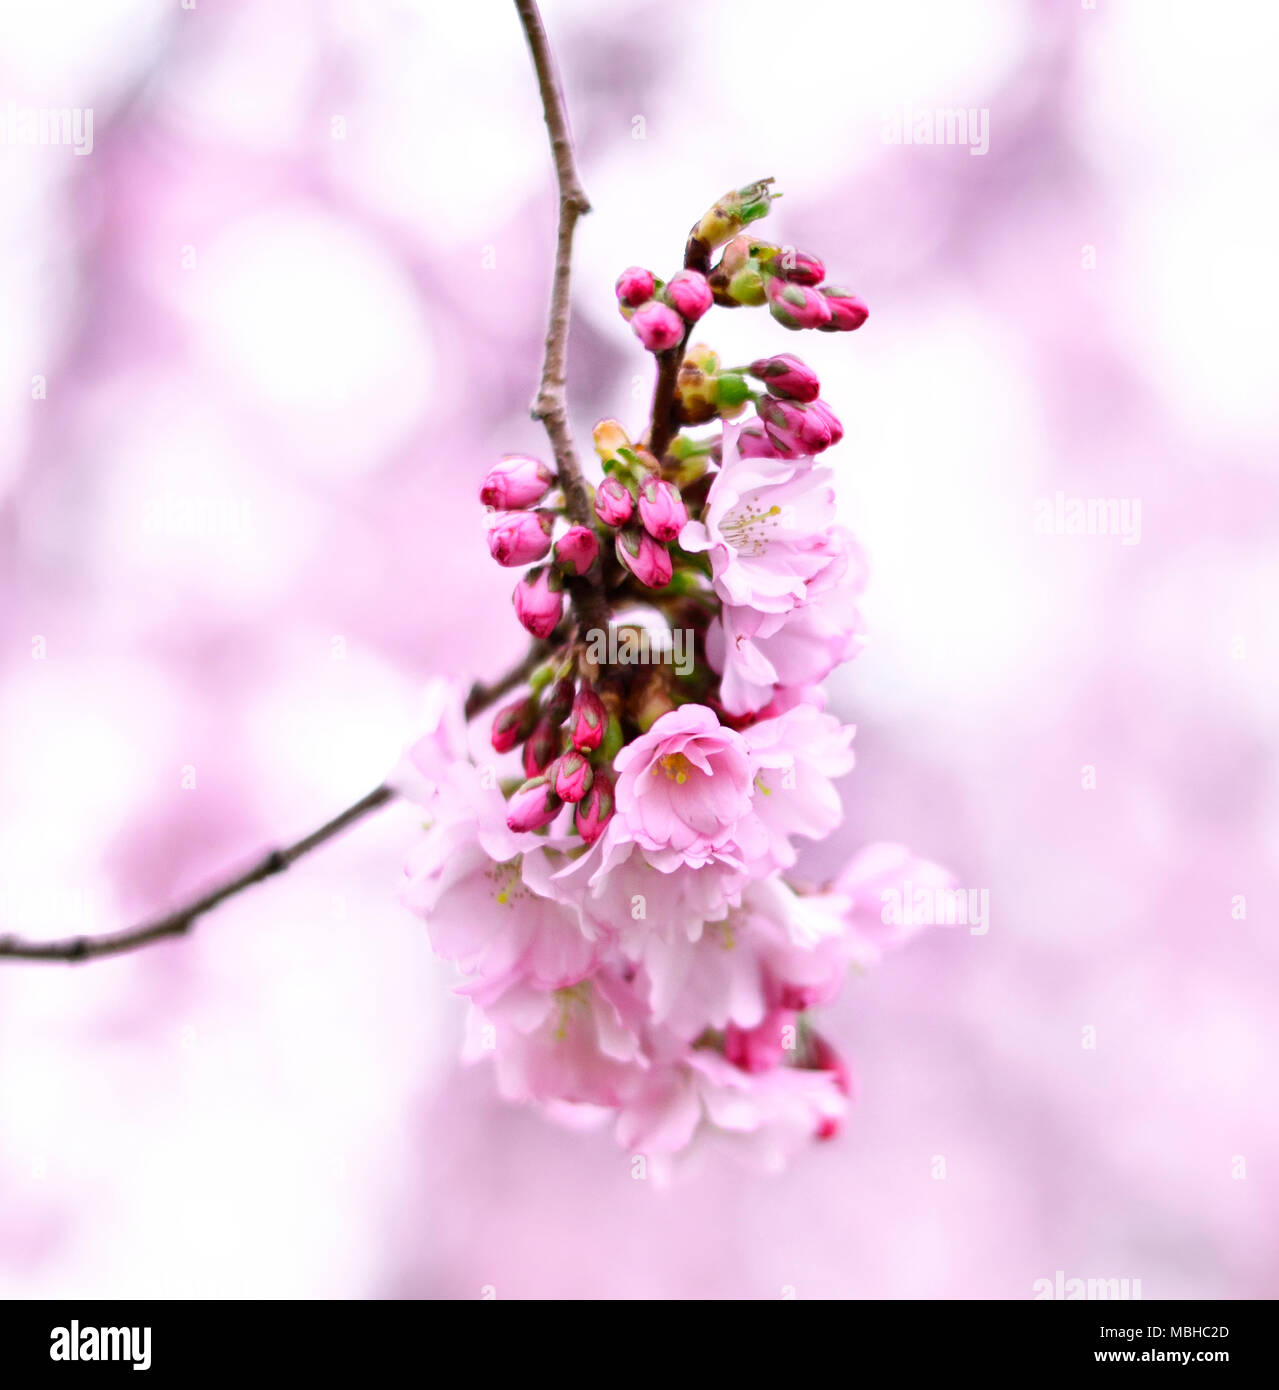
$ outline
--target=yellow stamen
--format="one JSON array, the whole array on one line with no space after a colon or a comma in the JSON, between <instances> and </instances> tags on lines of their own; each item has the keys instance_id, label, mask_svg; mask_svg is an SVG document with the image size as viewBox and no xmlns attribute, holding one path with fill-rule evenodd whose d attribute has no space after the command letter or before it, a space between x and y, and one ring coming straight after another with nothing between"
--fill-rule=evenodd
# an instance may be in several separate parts
<instances>
[{"instance_id":1,"label":"yellow stamen","mask_svg":"<svg viewBox=\"0 0 1279 1390\"><path fill-rule=\"evenodd\" d=\"M659 760L660 767L664 770L668 779L673 780L680 784L686 782L693 766L683 754L676 753L662 756ZM659 768L656 764L652 769L655 776Z\"/></svg>"}]
</instances>

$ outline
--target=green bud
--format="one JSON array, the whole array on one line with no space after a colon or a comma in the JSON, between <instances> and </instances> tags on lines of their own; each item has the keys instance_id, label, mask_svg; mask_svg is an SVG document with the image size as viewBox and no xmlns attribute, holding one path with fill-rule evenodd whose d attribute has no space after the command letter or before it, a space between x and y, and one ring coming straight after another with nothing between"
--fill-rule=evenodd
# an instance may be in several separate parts
<instances>
[{"instance_id":1,"label":"green bud","mask_svg":"<svg viewBox=\"0 0 1279 1390\"><path fill-rule=\"evenodd\" d=\"M716 403L723 409L734 409L752 398L752 388L742 375L734 373L723 373L715 378Z\"/></svg>"}]
</instances>

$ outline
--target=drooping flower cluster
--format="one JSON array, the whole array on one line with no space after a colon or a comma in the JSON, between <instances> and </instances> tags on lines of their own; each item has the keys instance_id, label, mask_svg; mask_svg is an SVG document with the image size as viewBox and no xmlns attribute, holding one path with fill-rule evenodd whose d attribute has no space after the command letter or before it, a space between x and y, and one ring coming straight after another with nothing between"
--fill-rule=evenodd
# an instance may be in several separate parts
<instances>
[{"instance_id":1,"label":"drooping flower cluster","mask_svg":"<svg viewBox=\"0 0 1279 1390\"><path fill-rule=\"evenodd\" d=\"M692 229L683 269L666 281L634 266L617 279L617 303L659 368L652 423L636 440L614 419L597 424L593 440L602 471L585 516L567 480L533 457L505 457L483 479L490 551L499 564L523 568L512 597L518 617L545 654L517 694L483 722L489 747L477 752L456 687L440 686L427 731L405 760L430 819L407 864L406 903L425 917L435 950L459 965L473 1010L472 1051L494 1056L501 1091L568 1117L613 1116L617 1140L658 1167L725 1142L774 1167L799 1143L837 1133L852 1088L849 1069L814 1024L811 1010L835 996L850 965L866 965L899 939L880 922L882 894L902 882L944 885L945 873L895 846L870 846L822 889L807 888L796 868L803 842L825 838L842 818L836 782L853 767L852 730L826 711L818 682L862 645L858 601L866 570L853 538L836 524L833 473L815 459L843 436L811 369L788 353L729 369L688 334L712 305L765 305L786 328L857 329L868 314L858 297L827 285L817 258L750 238L743 229L770 209L767 180L726 196ZM604 613L608 630L591 630L585 615Z\"/></svg>"}]
</instances>

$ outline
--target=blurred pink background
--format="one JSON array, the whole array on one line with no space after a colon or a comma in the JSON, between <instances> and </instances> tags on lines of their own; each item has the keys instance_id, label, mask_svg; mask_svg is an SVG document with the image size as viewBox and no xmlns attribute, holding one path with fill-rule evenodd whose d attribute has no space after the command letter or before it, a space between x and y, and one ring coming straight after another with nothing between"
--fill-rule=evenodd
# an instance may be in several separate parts
<instances>
[{"instance_id":1,"label":"blurred pink background","mask_svg":"<svg viewBox=\"0 0 1279 1390\"><path fill-rule=\"evenodd\" d=\"M0 964L0 1296L542 1296L1027 1298L1043 1277L1140 1278L1144 1297L1279 1295L1276 941L1279 409L1274 384L1278 13L1263 6L1008 0L547 4L593 211L579 229L571 399L579 441L602 414L642 423L649 365L613 307L612 278L633 261L669 274L701 209L729 187L772 174L785 194L762 233L816 252L873 310L860 334L789 336L761 313L712 314L702 333L728 360L794 350L815 366L848 435L835 454L845 518L870 550L869 650L830 684L834 708L859 725L846 828L812 858L828 869L866 839L903 839L990 896L990 930L937 932L848 987L826 1028L854 1060L862 1095L847 1132L772 1180L725 1168L664 1194L639 1181L607 1134L573 1134L497 1099L491 1072L457 1062L465 1010L420 926L393 898L416 815L400 805L206 920L190 940L83 968ZM551 171L528 57L509 3L46 3L7 9L0 32L0 107L92 109L92 153L0 142L0 293L0 930L50 936L127 924L323 820L380 781L413 728L427 676L497 674L523 650L505 575L486 557L475 488L498 452L546 449L527 413L540 358L552 235ZM1036 503L1056 495L1141 502L1141 541L1037 531ZM885 117L906 107L987 110L990 149L885 143Z\"/></svg>"}]
</instances>

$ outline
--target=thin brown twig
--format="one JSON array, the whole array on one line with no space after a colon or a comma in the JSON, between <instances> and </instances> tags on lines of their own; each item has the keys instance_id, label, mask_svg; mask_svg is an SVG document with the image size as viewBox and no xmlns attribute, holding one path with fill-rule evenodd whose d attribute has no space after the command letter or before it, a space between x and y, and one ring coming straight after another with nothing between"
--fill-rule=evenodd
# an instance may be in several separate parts
<instances>
[{"instance_id":1,"label":"thin brown twig","mask_svg":"<svg viewBox=\"0 0 1279 1390\"><path fill-rule=\"evenodd\" d=\"M657 355L658 369L655 385L647 447L660 463L678 429L678 422L675 416L675 398L678 373L683 361L691 330L689 327L678 345Z\"/></svg>"},{"instance_id":2,"label":"thin brown twig","mask_svg":"<svg viewBox=\"0 0 1279 1390\"><path fill-rule=\"evenodd\" d=\"M567 406L567 356L571 309L571 269L573 236L578 218L591 210L578 173L566 110L548 38L535 0L514 0L535 68L555 169L559 203L557 235L544 361L538 392L531 407L532 417L542 422L551 443L568 514L575 524L591 527L592 521L588 491L574 448ZM568 588L583 629L607 630L608 608L597 582L586 576L568 581Z\"/></svg>"},{"instance_id":3,"label":"thin brown twig","mask_svg":"<svg viewBox=\"0 0 1279 1390\"><path fill-rule=\"evenodd\" d=\"M199 918L231 897L252 886L287 870L292 864L397 796L393 787L383 784L298 841L267 853L246 870L222 882L190 902L158 918L125 930L99 935L82 935L50 941L32 941L12 936L0 936L0 959L76 963L124 954L165 939L183 936ZM471 718L525 680L550 650L546 643L534 643L522 660L491 684L474 683L463 706L467 717Z\"/></svg>"},{"instance_id":4,"label":"thin brown twig","mask_svg":"<svg viewBox=\"0 0 1279 1390\"><path fill-rule=\"evenodd\" d=\"M591 525L589 498L573 446L566 401L567 341L570 317L570 279L572 238L576 221L590 206L577 174L567 119L546 34L534 0L515 0L534 62L556 170L559 193L559 223L544 367L532 415L543 422L552 445L569 516L578 524ZM305 837L284 848L267 852L254 865L181 907L148 922L116 932L38 942L11 936L0 937L0 959L76 963L128 953L164 939L185 935L199 918L239 892L287 870L293 863L396 797L395 789L384 783ZM465 701L465 715L471 717L527 678L551 649L546 643L534 643L522 661L492 684L474 683ZM575 608L584 628L607 628L608 607L597 584L581 576L570 582Z\"/></svg>"}]
</instances>

